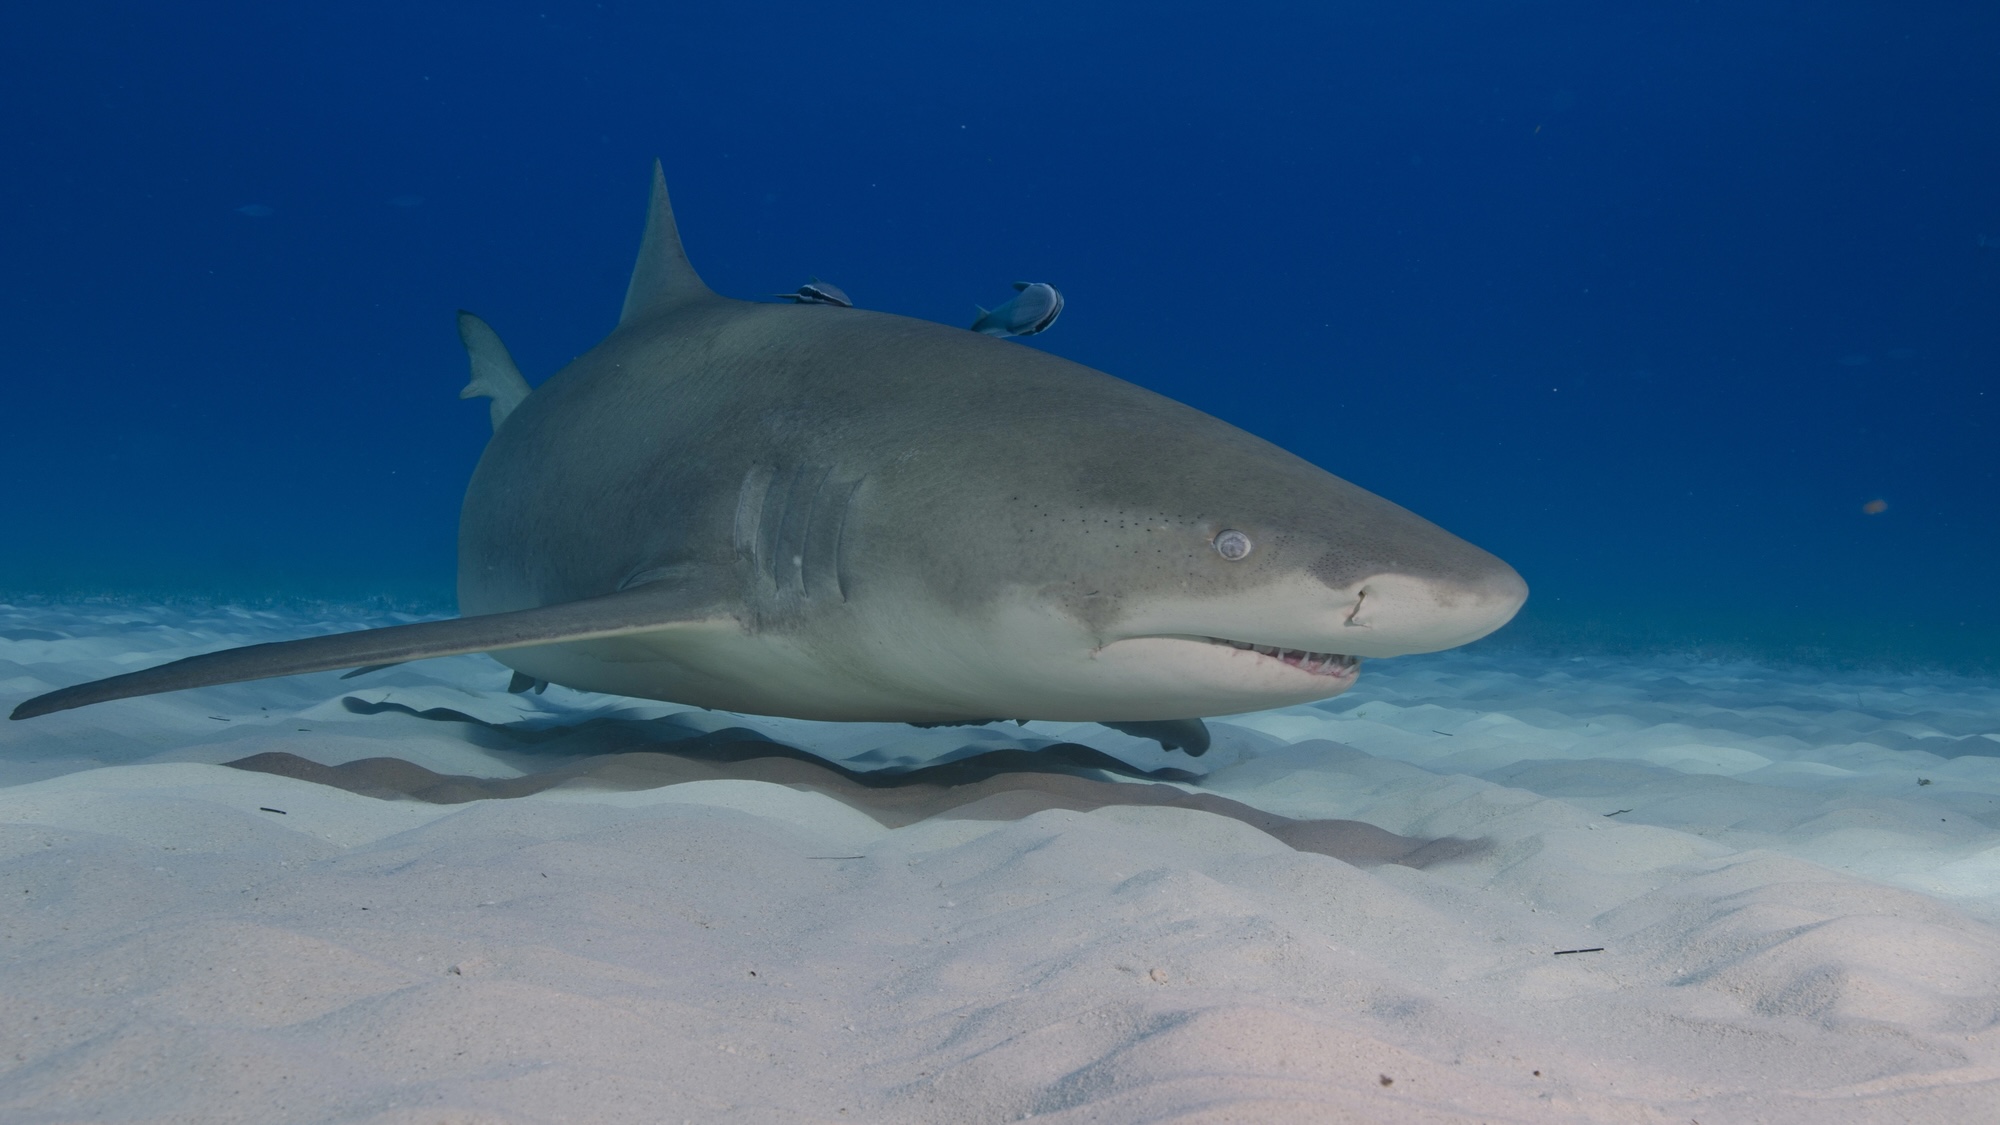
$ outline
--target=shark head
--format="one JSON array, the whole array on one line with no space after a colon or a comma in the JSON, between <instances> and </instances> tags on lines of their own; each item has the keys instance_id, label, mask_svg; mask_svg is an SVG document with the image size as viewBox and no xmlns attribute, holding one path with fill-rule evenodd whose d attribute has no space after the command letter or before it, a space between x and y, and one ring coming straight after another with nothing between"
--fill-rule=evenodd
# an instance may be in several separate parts
<instances>
[{"instance_id":1,"label":"shark head","mask_svg":"<svg viewBox=\"0 0 2000 1125\"><path fill-rule=\"evenodd\" d=\"M941 364L927 378L949 385L949 409L934 411L856 491L845 546L857 610L877 610L892 637L876 639L868 653L909 655L892 674L906 680L976 686L983 698L965 700L959 709L997 717L1147 720L1233 713L1326 698L1353 686L1361 659L1435 651L1477 640L1508 622L1526 600L1527 585L1507 563L1426 520L1234 426L1121 381L1020 346L963 335L930 352Z\"/></svg>"}]
</instances>

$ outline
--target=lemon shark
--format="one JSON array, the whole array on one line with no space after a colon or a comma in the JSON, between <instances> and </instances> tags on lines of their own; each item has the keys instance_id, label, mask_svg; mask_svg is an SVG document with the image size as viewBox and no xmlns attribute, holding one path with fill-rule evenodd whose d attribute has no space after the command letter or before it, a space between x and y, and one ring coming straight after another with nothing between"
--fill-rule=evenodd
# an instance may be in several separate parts
<instances>
[{"instance_id":1,"label":"lemon shark","mask_svg":"<svg viewBox=\"0 0 2000 1125\"><path fill-rule=\"evenodd\" d=\"M747 713L812 719L950 724L1013 719L1103 722L1197 752L1207 744L1198 718L1322 700L1354 684L1360 659L1447 649L1489 634L1516 614L1528 588L1506 562L1268 442L1185 405L1093 369L973 331L831 303L752 303L715 295L689 264L657 163L642 246L615 330L532 392L491 327L467 313L459 318L474 377L464 395L488 397L495 431L472 476L462 508L457 586L461 617L223 650L50 692L18 705L14 719L129 697L222 683L486 652L530 681Z\"/></svg>"}]
</instances>

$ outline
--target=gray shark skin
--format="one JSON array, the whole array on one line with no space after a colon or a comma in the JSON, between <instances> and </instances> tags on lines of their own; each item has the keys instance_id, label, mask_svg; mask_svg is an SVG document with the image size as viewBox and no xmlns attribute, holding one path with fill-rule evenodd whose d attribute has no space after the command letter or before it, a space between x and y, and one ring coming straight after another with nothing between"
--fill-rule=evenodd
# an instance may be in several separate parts
<instances>
[{"instance_id":1,"label":"gray shark skin","mask_svg":"<svg viewBox=\"0 0 2000 1125\"><path fill-rule=\"evenodd\" d=\"M460 526L459 618L227 650L49 693L20 705L14 718L184 687L486 651L524 679L739 712L813 719L948 723L1007 718L1154 724L1319 700L1352 686L1360 658L1429 651L1469 642L1505 624L1527 597L1524 581L1500 559L1270 443L1172 400L1076 363L960 328L832 305L748 303L712 294L686 261L657 165L647 231L618 328L519 402L510 360L484 323L460 321L476 368L471 393L493 396L496 431L467 488Z\"/></svg>"}]
</instances>

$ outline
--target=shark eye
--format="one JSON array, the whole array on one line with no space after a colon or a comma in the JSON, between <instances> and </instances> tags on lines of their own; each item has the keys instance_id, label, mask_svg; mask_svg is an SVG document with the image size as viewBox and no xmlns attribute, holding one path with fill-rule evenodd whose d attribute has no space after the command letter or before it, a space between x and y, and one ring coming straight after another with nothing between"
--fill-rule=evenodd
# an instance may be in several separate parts
<instances>
[{"instance_id":1,"label":"shark eye","mask_svg":"<svg viewBox=\"0 0 2000 1125\"><path fill-rule=\"evenodd\" d=\"M1252 549L1252 542L1245 533L1232 529L1227 529L1217 533L1212 542L1214 547L1223 558L1230 561L1238 561L1248 556Z\"/></svg>"}]
</instances>

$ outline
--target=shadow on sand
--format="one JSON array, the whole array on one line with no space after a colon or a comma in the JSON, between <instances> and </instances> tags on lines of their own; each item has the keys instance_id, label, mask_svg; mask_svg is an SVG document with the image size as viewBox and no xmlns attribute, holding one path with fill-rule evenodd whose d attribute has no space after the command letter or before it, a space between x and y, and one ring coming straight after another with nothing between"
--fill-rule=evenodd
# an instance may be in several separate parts
<instances>
[{"instance_id":1,"label":"shadow on sand","mask_svg":"<svg viewBox=\"0 0 2000 1125\"><path fill-rule=\"evenodd\" d=\"M893 829L934 817L979 820L1016 820L1050 808L1087 812L1113 806L1184 808L1232 818L1270 835L1297 850L1326 855L1360 867L1393 864L1417 868L1482 854L1490 846L1485 840L1411 838L1358 821L1297 819L1270 813L1216 794L1188 790L1169 782L1195 783L1200 776L1178 769L1142 770L1086 745L1060 742L1037 750L1000 749L921 768L854 771L744 728L729 728L661 742L657 736L641 739L646 748L593 755L513 779L440 774L401 759L380 756L329 767L287 752L266 752L225 764L236 768L294 778L381 799L411 799L440 804L523 797L559 786L631 791L717 778L759 781L830 796ZM556 733L494 724L445 708L419 709L349 698L343 702L354 713L397 711L427 719L471 724L534 742Z\"/></svg>"}]
</instances>

